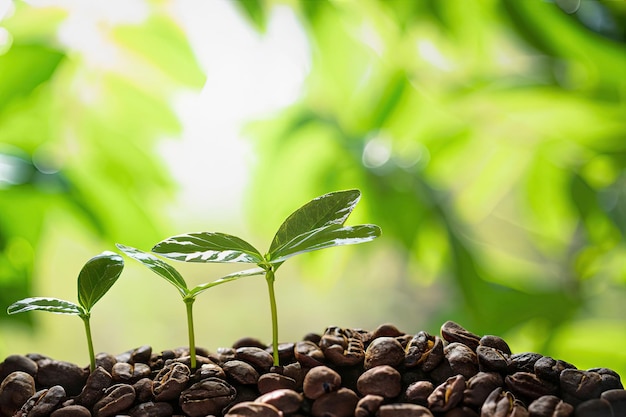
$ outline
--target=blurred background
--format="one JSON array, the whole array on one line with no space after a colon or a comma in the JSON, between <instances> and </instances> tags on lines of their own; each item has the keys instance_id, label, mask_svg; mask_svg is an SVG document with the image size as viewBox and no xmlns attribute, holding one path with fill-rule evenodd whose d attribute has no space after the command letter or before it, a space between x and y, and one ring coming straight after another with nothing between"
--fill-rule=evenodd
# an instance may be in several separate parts
<instances>
[{"instance_id":1,"label":"blurred background","mask_svg":"<svg viewBox=\"0 0 626 417\"><path fill-rule=\"evenodd\" d=\"M370 329L388 322L411 334L424 329L436 335L443 321L454 320L475 333L504 336L515 352L533 351L565 360L581 368L608 366L626 377L626 2L579 0L486 0L481 2L421 0L354 1L268 0L185 0L84 2L69 0L0 1L0 6L0 311L24 296L51 296L77 302L76 279L85 261L119 242L146 250L167 236L192 231L221 231L239 236L265 251L283 218L311 199L330 191L359 187L363 197L347 224L372 223L382 226L383 236L370 243L301 255L281 268L277 276L280 340L294 341L332 325ZM174 287L127 257L123 276L92 311L95 350L118 353L149 343L157 351L187 344L184 305ZM270 315L264 279L254 276L202 293L195 304L197 345L213 350L248 335L270 343ZM34 312L13 316L0 313L0 357L35 352L81 364L88 363L83 323L75 317ZM191 287L240 269L232 265L175 263Z\"/></svg>"}]
</instances>

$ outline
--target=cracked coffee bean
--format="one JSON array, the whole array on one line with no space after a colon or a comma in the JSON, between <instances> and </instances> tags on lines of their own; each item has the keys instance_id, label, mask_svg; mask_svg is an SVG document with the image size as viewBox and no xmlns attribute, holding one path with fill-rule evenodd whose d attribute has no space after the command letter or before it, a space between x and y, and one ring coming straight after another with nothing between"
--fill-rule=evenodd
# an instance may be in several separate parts
<instances>
[{"instance_id":1,"label":"cracked coffee bean","mask_svg":"<svg viewBox=\"0 0 626 417\"><path fill-rule=\"evenodd\" d=\"M535 374L526 372L517 372L516 374L505 376L505 386L518 398L531 401L545 395L553 395L557 393L557 386L554 385L537 377Z\"/></svg>"},{"instance_id":2,"label":"cracked coffee bean","mask_svg":"<svg viewBox=\"0 0 626 417\"><path fill-rule=\"evenodd\" d=\"M339 389L341 385L341 378L339 374L332 369L325 366L317 366L319 367L312 368L306 375L304 379L303 388L304 394L307 398L315 400L323 395Z\"/></svg>"},{"instance_id":3,"label":"cracked coffee bean","mask_svg":"<svg viewBox=\"0 0 626 417\"><path fill-rule=\"evenodd\" d=\"M94 417L109 417L121 414L124 411L130 408L134 402L136 397L134 389L132 386L124 384L116 384L108 388L104 391L104 395L94 406Z\"/></svg>"},{"instance_id":4,"label":"cracked coffee bean","mask_svg":"<svg viewBox=\"0 0 626 417\"><path fill-rule=\"evenodd\" d=\"M582 402L587 400L599 398L601 393L602 383L601 377L598 373L573 369L565 369L560 376L560 383L562 398L569 403L575 406Z\"/></svg>"},{"instance_id":5,"label":"cracked coffee bean","mask_svg":"<svg viewBox=\"0 0 626 417\"><path fill-rule=\"evenodd\" d=\"M462 400L465 387L465 379L462 375L458 375L450 378L448 380L434 389L427 399L428 406L431 411L443 413L448 411L453 408Z\"/></svg>"},{"instance_id":6,"label":"cracked coffee bean","mask_svg":"<svg viewBox=\"0 0 626 417\"><path fill-rule=\"evenodd\" d=\"M217 415L236 398L237 392L234 387L227 382L218 378L208 378L192 385L192 386L181 392L179 399L179 404L184 412L191 417L199 417L211 415Z\"/></svg>"},{"instance_id":7,"label":"cracked coffee bean","mask_svg":"<svg viewBox=\"0 0 626 417\"><path fill-rule=\"evenodd\" d=\"M556 360L551 357L547 356L543 356L536 361L533 366L534 373L540 378L544 380L549 381L558 385L561 372L566 369L576 369L573 365L561 360Z\"/></svg>"},{"instance_id":8,"label":"cracked coffee bean","mask_svg":"<svg viewBox=\"0 0 626 417\"><path fill-rule=\"evenodd\" d=\"M27 400L16 416L41 417L47 416L66 398L66 392L60 385L56 385L47 389L40 390Z\"/></svg>"},{"instance_id":9,"label":"cracked coffee bean","mask_svg":"<svg viewBox=\"0 0 626 417\"><path fill-rule=\"evenodd\" d=\"M328 361L333 364L339 366L349 366L358 364L362 362L365 355L363 339L363 335L359 332L348 329L342 329L335 327L329 327L322 337L319 345Z\"/></svg>"},{"instance_id":10,"label":"cracked coffee bean","mask_svg":"<svg viewBox=\"0 0 626 417\"><path fill-rule=\"evenodd\" d=\"M185 364L175 362L163 367L158 373L153 382L152 390L156 400L159 401L169 401L178 398L190 379L190 370Z\"/></svg>"},{"instance_id":11,"label":"cracked coffee bean","mask_svg":"<svg viewBox=\"0 0 626 417\"><path fill-rule=\"evenodd\" d=\"M527 410L519 400L515 399L512 393L505 391L501 388L497 388L486 399L481 409L481 417L529 417L529 414Z\"/></svg>"},{"instance_id":12,"label":"cracked coffee bean","mask_svg":"<svg viewBox=\"0 0 626 417\"><path fill-rule=\"evenodd\" d=\"M109 387L112 383L112 375L102 367L98 366L89 376L80 394L75 399L76 404L82 405L86 407L91 408L100 398L105 389Z\"/></svg>"}]
</instances>

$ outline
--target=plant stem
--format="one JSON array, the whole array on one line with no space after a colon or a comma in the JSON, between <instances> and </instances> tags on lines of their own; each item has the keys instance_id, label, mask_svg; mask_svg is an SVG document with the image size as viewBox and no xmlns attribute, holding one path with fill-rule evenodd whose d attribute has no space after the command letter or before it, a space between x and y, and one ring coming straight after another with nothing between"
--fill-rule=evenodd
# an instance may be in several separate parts
<instances>
[{"instance_id":1,"label":"plant stem","mask_svg":"<svg viewBox=\"0 0 626 417\"><path fill-rule=\"evenodd\" d=\"M93 343L90 326L90 318L89 314L85 315L81 315L81 319L83 320L84 325L87 339L88 349L90 360L90 372L94 372L96 367L94 347L93 348Z\"/></svg>"},{"instance_id":2,"label":"plant stem","mask_svg":"<svg viewBox=\"0 0 626 417\"><path fill-rule=\"evenodd\" d=\"M268 268L265 275L268 286L269 295L272 321L272 330L273 336L272 340L273 354L274 366L279 366L278 339L278 322L276 302L274 289L274 285L275 277L273 268Z\"/></svg>"},{"instance_id":3,"label":"plant stem","mask_svg":"<svg viewBox=\"0 0 626 417\"><path fill-rule=\"evenodd\" d=\"M195 336L193 322L193 318L192 309L195 298L185 298L184 301L186 306L187 322L188 326L189 342L190 366L193 372L196 368L196 357Z\"/></svg>"}]
</instances>

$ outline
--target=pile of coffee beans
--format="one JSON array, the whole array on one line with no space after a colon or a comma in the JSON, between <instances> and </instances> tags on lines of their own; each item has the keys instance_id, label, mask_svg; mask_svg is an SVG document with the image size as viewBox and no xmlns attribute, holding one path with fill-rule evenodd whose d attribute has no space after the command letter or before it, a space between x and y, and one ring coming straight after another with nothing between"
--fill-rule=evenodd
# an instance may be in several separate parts
<instances>
[{"instance_id":1,"label":"pile of coffee beans","mask_svg":"<svg viewBox=\"0 0 626 417\"><path fill-rule=\"evenodd\" d=\"M241 339L230 348L220 348L214 353L198 348L197 369L192 371L187 349L168 350L155 354L148 345L117 355L101 354L97 355L97 369L92 373L82 367L36 354L8 356L0 365L0 417L18 416L87 417L245 416L386 417L622 417L626 416L626 392L617 373L607 368L580 370L570 363L536 353L514 353L500 336L477 336L450 320L442 325L440 337L423 331L416 334L405 334L392 325L383 325L372 331L330 327L321 334L308 334L300 342L279 344L281 366L273 366L272 349L255 339Z\"/></svg>"}]
</instances>

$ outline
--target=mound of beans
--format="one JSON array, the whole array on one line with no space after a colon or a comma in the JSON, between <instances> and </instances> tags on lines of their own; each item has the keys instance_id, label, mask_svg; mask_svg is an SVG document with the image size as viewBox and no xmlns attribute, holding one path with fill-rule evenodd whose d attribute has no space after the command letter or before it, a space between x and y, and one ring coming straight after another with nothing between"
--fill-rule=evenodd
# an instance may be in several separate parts
<instances>
[{"instance_id":1,"label":"mound of beans","mask_svg":"<svg viewBox=\"0 0 626 417\"><path fill-rule=\"evenodd\" d=\"M36 354L8 356L0 365L0 417L107 417L120 416L143 417L187 416L272 417L549 417L626 417L626 394L619 375L609 368L578 369L568 362L536 353L512 353L507 343L499 336L479 336L450 321L442 324L439 337L423 331L407 335L388 323L372 331L329 326L322 334L309 333L300 342L279 344L280 366L273 366L272 348L253 338L243 338L229 348L219 348L215 353L197 347L197 369L191 369L188 349L182 348L155 353L150 346L143 346L116 356L104 353L97 355L97 369L91 373L84 367Z\"/></svg>"}]
</instances>

